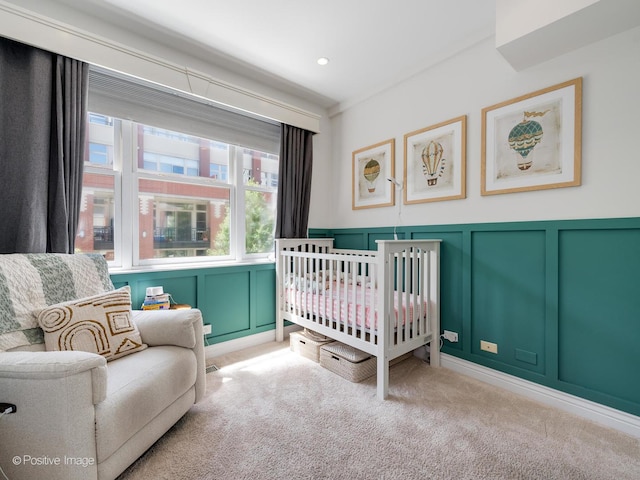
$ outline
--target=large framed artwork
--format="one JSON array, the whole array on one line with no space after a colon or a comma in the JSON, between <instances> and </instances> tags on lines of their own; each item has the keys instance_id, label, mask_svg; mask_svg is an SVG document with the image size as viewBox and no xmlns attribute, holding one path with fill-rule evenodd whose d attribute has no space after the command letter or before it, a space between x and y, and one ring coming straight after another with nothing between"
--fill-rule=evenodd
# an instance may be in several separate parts
<instances>
[{"instance_id":1,"label":"large framed artwork","mask_svg":"<svg viewBox=\"0 0 640 480\"><path fill-rule=\"evenodd\" d=\"M352 152L352 210L395 205L395 184L386 179L394 177L395 165L395 139L390 139Z\"/></svg>"},{"instance_id":2,"label":"large framed artwork","mask_svg":"<svg viewBox=\"0 0 640 480\"><path fill-rule=\"evenodd\" d=\"M581 184L581 131L582 79L581 77L482 109L482 136L481 195L487 195L575 186Z\"/></svg>"},{"instance_id":3,"label":"large framed artwork","mask_svg":"<svg viewBox=\"0 0 640 480\"><path fill-rule=\"evenodd\" d=\"M465 198L466 194L466 116L462 116L409 133L404 136L404 204L411 204Z\"/></svg>"}]
</instances>

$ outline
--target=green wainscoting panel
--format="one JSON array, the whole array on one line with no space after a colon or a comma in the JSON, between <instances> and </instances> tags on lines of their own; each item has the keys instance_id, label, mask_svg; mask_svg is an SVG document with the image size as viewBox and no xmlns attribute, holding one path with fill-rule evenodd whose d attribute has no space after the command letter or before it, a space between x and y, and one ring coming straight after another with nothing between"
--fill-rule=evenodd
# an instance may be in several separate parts
<instances>
[{"instance_id":1,"label":"green wainscoting panel","mask_svg":"<svg viewBox=\"0 0 640 480\"><path fill-rule=\"evenodd\" d=\"M575 386L592 390L638 404L640 398L640 228L634 229L610 229L568 230L559 232L560 281L559 302L559 380Z\"/></svg>"},{"instance_id":2,"label":"green wainscoting panel","mask_svg":"<svg viewBox=\"0 0 640 480\"><path fill-rule=\"evenodd\" d=\"M255 272L258 288L253 289L256 293L256 312L255 316L257 329L266 327L275 328L275 317L274 313L276 308L276 293L275 270L269 269L267 270L259 270Z\"/></svg>"},{"instance_id":3,"label":"green wainscoting panel","mask_svg":"<svg viewBox=\"0 0 640 480\"><path fill-rule=\"evenodd\" d=\"M250 299L239 300L238 292L249 292L250 282L250 272L246 271L222 274L212 273L205 276L205 289L208 295L203 299L202 306L208 310L216 312L211 322L216 336L223 337L245 331L249 331L251 325L250 320Z\"/></svg>"},{"instance_id":4,"label":"green wainscoting panel","mask_svg":"<svg viewBox=\"0 0 640 480\"><path fill-rule=\"evenodd\" d=\"M163 286L165 292L171 293L176 303L186 303L201 310L204 323L212 325L212 333L205 338L209 344L222 342L275 329L275 266L272 262L247 265L188 268L176 270L161 270L134 272L112 272L111 277L115 287L131 285L133 308L140 308L148 286Z\"/></svg>"},{"instance_id":5,"label":"green wainscoting panel","mask_svg":"<svg viewBox=\"0 0 640 480\"><path fill-rule=\"evenodd\" d=\"M463 289L463 270L464 266L463 259L463 237L462 232L451 232L435 231L433 232L416 232L411 235L411 239L441 239L440 252L441 259L440 271L441 295L440 304L441 316L443 320L442 329L458 333L459 343L452 343L443 339L444 344L449 348L461 350L465 341L464 314Z\"/></svg>"},{"instance_id":6,"label":"green wainscoting panel","mask_svg":"<svg viewBox=\"0 0 640 480\"><path fill-rule=\"evenodd\" d=\"M359 233L339 233L334 236L334 248L355 249L367 249L367 240L368 236L366 232Z\"/></svg>"},{"instance_id":7,"label":"green wainscoting panel","mask_svg":"<svg viewBox=\"0 0 640 480\"><path fill-rule=\"evenodd\" d=\"M465 224L403 226L396 229L399 238L441 238L441 329L458 332L459 343L444 342L442 352L636 415L640 415L640 383L637 379L640 366L640 217L628 218ZM375 238L393 238L393 226L370 228L310 229L311 237L333 237L338 248L375 249ZM498 355L479 350L481 339L498 344Z\"/></svg>"},{"instance_id":8,"label":"green wainscoting panel","mask_svg":"<svg viewBox=\"0 0 640 480\"><path fill-rule=\"evenodd\" d=\"M471 291L471 353L495 361L544 374L545 306L545 231L477 231L472 234ZM535 364L523 361L515 355L518 349L536 354L540 361ZM498 353L494 354L479 349L482 340L498 344Z\"/></svg>"}]
</instances>

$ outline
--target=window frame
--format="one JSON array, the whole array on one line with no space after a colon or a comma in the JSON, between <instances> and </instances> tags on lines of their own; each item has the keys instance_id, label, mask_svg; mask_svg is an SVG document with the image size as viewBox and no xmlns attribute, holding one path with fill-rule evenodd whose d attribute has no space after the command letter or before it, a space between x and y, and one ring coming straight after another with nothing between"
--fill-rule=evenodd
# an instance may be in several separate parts
<instances>
[{"instance_id":1,"label":"window frame","mask_svg":"<svg viewBox=\"0 0 640 480\"><path fill-rule=\"evenodd\" d=\"M258 263L266 261L273 261L273 251L261 253L246 253L245 201L246 191L250 190L278 194L278 186L246 185L243 180L243 154L245 150L253 150L277 158L279 155L254 148L234 145L212 139L208 139L228 146L228 181L215 178L149 171L138 167L138 138L137 133L139 126L169 131L173 130L123 119L92 111L87 116L88 123L90 114L112 118L113 138L113 169L90 164L88 155L85 162L85 172L90 173L112 176L114 183L114 259L108 262L111 268L126 270L188 266L208 264L212 266L245 263ZM140 225L139 212L140 206L139 187L141 178L156 181L166 181L191 185L199 185L226 189L229 194L229 210L232 214L229 220L230 238L229 255L220 256L160 257L140 259ZM124 208L130 204L133 208ZM87 145L91 142L88 137Z\"/></svg>"}]
</instances>

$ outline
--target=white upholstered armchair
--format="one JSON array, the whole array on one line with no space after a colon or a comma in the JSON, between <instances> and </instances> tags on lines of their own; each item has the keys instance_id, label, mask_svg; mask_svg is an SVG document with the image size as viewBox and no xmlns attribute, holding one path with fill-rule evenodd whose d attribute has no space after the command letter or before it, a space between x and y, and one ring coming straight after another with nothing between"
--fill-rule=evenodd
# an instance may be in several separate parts
<instances>
[{"instance_id":1,"label":"white upholstered armchair","mask_svg":"<svg viewBox=\"0 0 640 480\"><path fill-rule=\"evenodd\" d=\"M10 480L43 478L52 479L114 479L158 439L205 394L205 375L202 318L199 310L134 311L123 309L121 300L127 289L114 290L103 258L94 255L15 254L0 256L0 403L14 404L18 411L0 416L0 467ZM92 342L98 345L101 354L77 350ZM97 325L104 310L105 326ZM86 325L72 324L80 318ZM59 348L66 351L44 351Z\"/></svg>"}]
</instances>

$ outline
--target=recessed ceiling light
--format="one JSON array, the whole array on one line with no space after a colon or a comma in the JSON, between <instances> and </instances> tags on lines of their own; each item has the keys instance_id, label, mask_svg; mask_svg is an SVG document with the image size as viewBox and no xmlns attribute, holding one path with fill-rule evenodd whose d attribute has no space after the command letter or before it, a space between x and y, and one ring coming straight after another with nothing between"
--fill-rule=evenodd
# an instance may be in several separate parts
<instances>
[{"instance_id":1,"label":"recessed ceiling light","mask_svg":"<svg viewBox=\"0 0 640 480\"><path fill-rule=\"evenodd\" d=\"M329 59L325 57L319 57L317 61L318 64L323 66L328 64L329 63Z\"/></svg>"}]
</instances>

